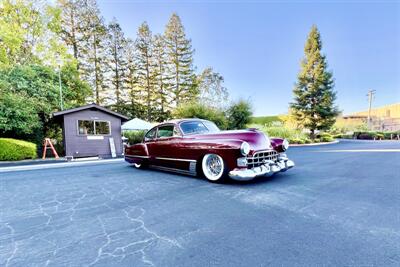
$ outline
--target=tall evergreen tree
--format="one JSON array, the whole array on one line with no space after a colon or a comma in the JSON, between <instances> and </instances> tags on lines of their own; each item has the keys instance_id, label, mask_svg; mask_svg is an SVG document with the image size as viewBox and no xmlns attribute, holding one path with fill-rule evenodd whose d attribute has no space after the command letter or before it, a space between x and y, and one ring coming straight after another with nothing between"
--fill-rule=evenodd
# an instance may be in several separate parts
<instances>
[{"instance_id":1,"label":"tall evergreen tree","mask_svg":"<svg viewBox=\"0 0 400 267\"><path fill-rule=\"evenodd\" d=\"M154 91L155 83L153 49L153 43L152 34L147 23L145 22L138 28L137 39L135 44L136 50L137 79L137 86L142 89L145 93L144 97L145 99L144 104L146 108L146 116L147 120L152 120L152 106L154 99Z\"/></svg>"},{"instance_id":2,"label":"tall evergreen tree","mask_svg":"<svg viewBox=\"0 0 400 267\"><path fill-rule=\"evenodd\" d=\"M178 15L174 13L167 24L164 36L166 44L166 51L168 58L168 82L170 87L169 89L172 93L174 105L177 105L190 99L197 94L195 86L193 86L195 79L193 64L193 55L194 51L191 45L191 40L187 38L185 33L184 28Z\"/></svg>"},{"instance_id":3,"label":"tall evergreen tree","mask_svg":"<svg viewBox=\"0 0 400 267\"><path fill-rule=\"evenodd\" d=\"M332 72L328 71L327 66L326 57L321 53L322 45L320 34L316 26L313 26L306 42L304 50L305 56L301 62L301 69L298 76L298 80L293 91L294 93L294 101L291 105L292 112L296 119L306 128L310 130L311 138L315 138L315 131L328 129L333 125L338 114L338 110L334 103L336 98L336 94L334 90L334 81Z\"/></svg>"},{"instance_id":4,"label":"tall evergreen tree","mask_svg":"<svg viewBox=\"0 0 400 267\"><path fill-rule=\"evenodd\" d=\"M111 71L109 76L112 89L111 95L112 101L117 107L118 112L118 107L122 105L124 101L123 101L126 95L126 86L125 86L127 71L128 64L126 56L127 45L127 41L118 22L114 18L108 27L109 31L109 36L108 51L109 55L108 66Z\"/></svg>"},{"instance_id":5,"label":"tall evergreen tree","mask_svg":"<svg viewBox=\"0 0 400 267\"><path fill-rule=\"evenodd\" d=\"M85 29L81 23L83 19L83 11L85 6L83 0L58 0L58 6L61 11L60 17L61 21L61 37L64 42L71 51L73 56L77 62L78 71L84 59L84 34Z\"/></svg>"},{"instance_id":6,"label":"tall evergreen tree","mask_svg":"<svg viewBox=\"0 0 400 267\"><path fill-rule=\"evenodd\" d=\"M81 24L84 29L84 37L83 39L85 47L85 59L82 65L83 78L90 83L93 89L93 100L98 104L105 104L105 96L107 89L105 78L107 69L106 66L106 50L107 28L104 24L104 19L100 16L100 11L95 0L87 0L84 2L83 9L84 15Z\"/></svg>"},{"instance_id":7,"label":"tall evergreen tree","mask_svg":"<svg viewBox=\"0 0 400 267\"><path fill-rule=\"evenodd\" d=\"M162 35L158 34L154 36L154 52L155 70L154 70L156 82L155 85L155 92L157 95L157 101L159 112L159 116L158 120L162 121L163 120L167 119L168 115L169 108L168 101L170 97L167 90L167 79L166 75L167 65L167 57L165 47L165 41Z\"/></svg>"}]
</instances>

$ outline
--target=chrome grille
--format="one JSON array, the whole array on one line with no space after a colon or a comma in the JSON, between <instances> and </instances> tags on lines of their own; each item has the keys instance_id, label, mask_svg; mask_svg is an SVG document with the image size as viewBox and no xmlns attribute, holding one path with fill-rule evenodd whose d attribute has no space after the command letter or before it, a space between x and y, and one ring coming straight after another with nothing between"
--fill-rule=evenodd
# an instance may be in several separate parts
<instances>
[{"instance_id":1,"label":"chrome grille","mask_svg":"<svg viewBox=\"0 0 400 267\"><path fill-rule=\"evenodd\" d=\"M275 162L278 158L278 154L277 152L273 150L268 150L270 151L261 151L254 153L253 157L247 157L247 167L250 169L261 165L265 163L265 160L271 160Z\"/></svg>"}]
</instances>

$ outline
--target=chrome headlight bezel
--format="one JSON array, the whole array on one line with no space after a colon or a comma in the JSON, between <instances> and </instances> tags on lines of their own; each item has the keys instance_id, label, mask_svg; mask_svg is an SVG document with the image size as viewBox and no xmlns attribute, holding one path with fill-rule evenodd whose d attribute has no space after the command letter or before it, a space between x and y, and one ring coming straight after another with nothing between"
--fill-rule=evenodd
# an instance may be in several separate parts
<instances>
[{"instance_id":1,"label":"chrome headlight bezel","mask_svg":"<svg viewBox=\"0 0 400 267\"><path fill-rule=\"evenodd\" d=\"M242 142L240 149L240 151L243 156L247 156L250 152L250 145L246 142L244 142L246 141Z\"/></svg>"},{"instance_id":2,"label":"chrome headlight bezel","mask_svg":"<svg viewBox=\"0 0 400 267\"><path fill-rule=\"evenodd\" d=\"M286 139L284 139L282 143L282 147L283 151L284 151L288 150L289 146L289 141Z\"/></svg>"}]
</instances>

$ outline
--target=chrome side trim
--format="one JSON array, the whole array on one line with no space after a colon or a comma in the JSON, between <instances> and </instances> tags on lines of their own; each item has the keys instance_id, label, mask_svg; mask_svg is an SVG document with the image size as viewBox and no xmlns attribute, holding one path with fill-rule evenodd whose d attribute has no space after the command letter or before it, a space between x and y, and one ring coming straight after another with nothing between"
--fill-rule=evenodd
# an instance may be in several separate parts
<instances>
[{"instance_id":1,"label":"chrome side trim","mask_svg":"<svg viewBox=\"0 0 400 267\"><path fill-rule=\"evenodd\" d=\"M183 174L195 176L198 174L196 172L192 172L187 170L183 170L179 169L166 167L162 166L154 165L149 165L150 168L158 169L159 170L171 172Z\"/></svg>"},{"instance_id":2,"label":"chrome side trim","mask_svg":"<svg viewBox=\"0 0 400 267\"><path fill-rule=\"evenodd\" d=\"M125 154L125 157L132 157L130 158L134 157L139 158L143 158L147 159L151 157L147 156L145 156L135 155Z\"/></svg>"},{"instance_id":3,"label":"chrome side trim","mask_svg":"<svg viewBox=\"0 0 400 267\"><path fill-rule=\"evenodd\" d=\"M159 157L155 157L155 159L160 160L165 160L178 161L193 162L198 162L195 160L187 159L171 158Z\"/></svg>"}]
</instances>

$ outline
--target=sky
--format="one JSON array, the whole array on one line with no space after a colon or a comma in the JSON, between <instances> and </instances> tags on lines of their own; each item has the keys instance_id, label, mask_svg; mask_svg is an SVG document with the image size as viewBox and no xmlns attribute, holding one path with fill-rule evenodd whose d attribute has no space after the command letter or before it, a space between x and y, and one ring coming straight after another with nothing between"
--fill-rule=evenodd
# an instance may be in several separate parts
<instances>
[{"instance_id":1,"label":"sky","mask_svg":"<svg viewBox=\"0 0 400 267\"><path fill-rule=\"evenodd\" d=\"M321 34L323 45L322 52L326 55L330 70L333 72L337 94L336 104L344 114L368 109L367 91L372 89L377 91L371 106L375 107L400 102L400 1L327 1L323 2L311 1L179 1L111 1L99 0L99 6L102 14L108 23L115 16L127 36L134 39L139 25L145 20L153 33L162 33L171 14L175 12L181 17L187 37L192 40L192 45L195 50L194 61L198 73L209 66L224 77L225 81L224 85L228 88L231 101L241 98L251 101L255 116L266 116L287 113L289 105L293 98L292 92L300 67L300 61L304 54L304 45L308 34L313 24L317 26Z\"/></svg>"}]
</instances>

